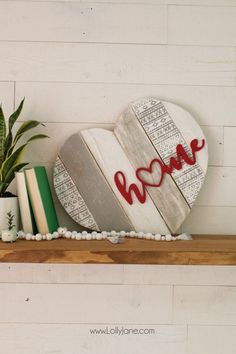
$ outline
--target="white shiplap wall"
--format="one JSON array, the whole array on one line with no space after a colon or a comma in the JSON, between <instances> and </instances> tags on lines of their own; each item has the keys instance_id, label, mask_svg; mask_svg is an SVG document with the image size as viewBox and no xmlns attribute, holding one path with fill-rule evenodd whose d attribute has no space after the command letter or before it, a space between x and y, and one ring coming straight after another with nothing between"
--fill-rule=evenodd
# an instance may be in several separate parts
<instances>
[{"instance_id":1,"label":"white shiplap wall","mask_svg":"<svg viewBox=\"0 0 236 354\"><path fill-rule=\"evenodd\" d=\"M25 95L26 99L24 118L34 118L47 123L46 131L51 137L47 144L35 143L27 154L31 163L46 163L50 175L53 162L62 143L75 130L96 125L110 129L121 112L130 101L144 95L156 95L163 99L172 101L184 107L194 115L206 134L210 149L209 171L205 185L190 216L182 229L195 233L209 233L236 234L236 57L236 0L155 0L37 1L0 1L0 100L9 114ZM75 354L138 353L187 354L235 354L236 316L236 267L156 266L58 265L0 264L0 354L41 354L52 353ZM155 335L98 336L89 334L89 328L98 328L107 324L111 326L120 325L131 328L155 328ZM61 223L74 226L59 206Z\"/></svg>"}]
</instances>

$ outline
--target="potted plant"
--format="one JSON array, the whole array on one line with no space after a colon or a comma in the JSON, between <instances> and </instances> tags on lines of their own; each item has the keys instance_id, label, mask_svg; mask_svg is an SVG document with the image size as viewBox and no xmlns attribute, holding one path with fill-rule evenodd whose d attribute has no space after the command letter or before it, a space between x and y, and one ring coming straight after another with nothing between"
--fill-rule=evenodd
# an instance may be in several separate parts
<instances>
[{"instance_id":1,"label":"potted plant","mask_svg":"<svg viewBox=\"0 0 236 354\"><path fill-rule=\"evenodd\" d=\"M28 120L21 123L13 134L13 128L21 113L24 103L24 98L15 112L12 113L7 122L3 110L1 105L0 107L0 234L2 230L9 230L9 214L11 223L17 230L19 226L19 213L17 196L8 191L9 186L15 177L15 172L19 171L29 163L21 161L26 147L30 142L39 139L46 138L47 136L43 134L34 135L29 138L22 145L20 142L21 138L32 129L43 124L35 120ZM12 227L10 231L14 228Z\"/></svg>"}]
</instances>

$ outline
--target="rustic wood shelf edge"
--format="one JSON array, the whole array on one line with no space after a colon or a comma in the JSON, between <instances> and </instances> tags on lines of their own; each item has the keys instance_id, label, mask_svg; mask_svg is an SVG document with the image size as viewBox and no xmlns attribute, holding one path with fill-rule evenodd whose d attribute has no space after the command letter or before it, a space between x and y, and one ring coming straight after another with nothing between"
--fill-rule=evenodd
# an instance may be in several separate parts
<instances>
[{"instance_id":1,"label":"rustic wood shelf edge","mask_svg":"<svg viewBox=\"0 0 236 354\"><path fill-rule=\"evenodd\" d=\"M194 235L192 241L159 242L155 241L134 239L126 239L124 243L116 245L112 244L106 240L98 241L78 241L61 239L50 241L39 241L41 242L20 240L12 244L0 242L0 262L27 263L72 263L77 264L81 263L106 264L144 264L177 265L236 265L236 236L232 235L228 236L224 235Z\"/></svg>"}]
</instances>

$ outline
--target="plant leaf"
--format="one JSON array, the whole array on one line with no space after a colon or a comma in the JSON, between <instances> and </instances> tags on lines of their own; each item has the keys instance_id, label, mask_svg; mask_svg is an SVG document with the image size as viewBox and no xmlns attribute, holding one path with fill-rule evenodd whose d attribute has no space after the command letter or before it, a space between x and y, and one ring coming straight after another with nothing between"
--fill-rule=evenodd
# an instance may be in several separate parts
<instances>
[{"instance_id":1,"label":"plant leaf","mask_svg":"<svg viewBox=\"0 0 236 354\"><path fill-rule=\"evenodd\" d=\"M4 193L8 187L10 183L11 183L15 176L15 173L19 171L27 165L29 164L27 163L20 163L12 166L8 171L6 175L2 184L2 188L1 193Z\"/></svg>"},{"instance_id":2,"label":"plant leaf","mask_svg":"<svg viewBox=\"0 0 236 354\"><path fill-rule=\"evenodd\" d=\"M9 151L12 145L13 136L12 133L12 129L14 125L21 113L24 103L24 99L23 99L15 112L9 117L8 126L8 132L4 145L4 157L5 159L8 155L9 157Z\"/></svg>"},{"instance_id":3,"label":"plant leaf","mask_svg":"<svg viewBox=\"0 0 236 354\"><path fill-rule=\"evenodd\" d=\"M8 155L9 157L9 152L12 145L13 136L12 135L12 131L8 131L8 134L5 140L4 147L4 158L5 160Z\"/></svg>"},{"instance_id":4,"label":"plant leaf","mask_svg":"<svg viewBox=\"0 0 236 354\"><path fill-rule=\"evenodd\" d=\"M23 108L25 97L21 102L17 109L9 118L9 131L11 131L14 125L14 124L20 115Z\"/></svg>"},{"instance_id":5,"label":"plant leaf","mask_svg":"<svg viewBox=\"0 0 236 354\"><path fill-rule=\"evenodd\" d=\"M29 120L24 122L23 122L19 129L18 130L15 136L13 143L14 146L21 137L24 133L38 126L39 125L45 125L35 120Z\"/></svg>"},{"instance_id":6,"label":"plant leaf","mask_svg":"<svg viewBox=\"0 0 236 354\"><path fill-rule=\"evenodd\" d=\"M1 182L5 183L5 180L6 176L10 170L11 170L14 165L18 164L22 154L27 144L25 144L20 147L11 155L3 162L1 169Z\"/></svg>"},{"instance_id":7,"label":"plant leaf","mask_svg":"<svg viewBox=\"0 0 236 354\"><path fill-rule=\"evenodd\" d=\"M0 166L2 165L4 158L4 146L6 135L6 124L4 114L2 108L2 106L0 106Z\"/></svg>"},{"instance_id":8,"label":"plant leaf","mask_svg":"<svg viewBox=\"0 0 236 354\"><path fill-rule=\"evenodd\" d=\"M37 134L39 135L35 135L28 139L27 142L28 144L30 142L38 139L49 138L49 136L42 134Z\"/></svg>"}]
</instances>

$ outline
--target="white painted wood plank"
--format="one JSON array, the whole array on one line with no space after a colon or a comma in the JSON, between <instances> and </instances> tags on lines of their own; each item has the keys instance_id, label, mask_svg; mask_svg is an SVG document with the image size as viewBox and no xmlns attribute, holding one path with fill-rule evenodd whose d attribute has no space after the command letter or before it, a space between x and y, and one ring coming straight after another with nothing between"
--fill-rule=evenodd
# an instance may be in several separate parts
<instances>
[{"instance_id":1,"label":"white painted wood plank","mask_svg":"<svg viewBox=\"0 0 236 354\"><path fill-rule=\"evenodd\" d=\"M206 138L208 145L208 153L209 159L208 163L211 167L211 165L217 166L221 166L223 165L224 153L224 131L223 127L203 126L202 129L206 137Z\"/></svg>"},{"instance_id":2,"label":"white painted wood plank","mask_svg":"<svg viewBox=\"0 0 236 354\"><path fill-rule=\"evenodd\" d=\"M227 350L227 354L235 354L235 344L236 330L236 326L192 326L192 325L188 327L188 354L211 353L217 354L221 354Z\"/></svg>"},{"instance_id":3,"label":"white painted wood plank","mask_svg":"<svg viewBox=\"0 0 236 354\"><path fill-rule=\"evenodd\" d=\"M196 201L196 205L201 206L223 206L227 207L232 206L236 206L236 190L235 186L236 174L236 167L209 167L205 182L199 195Z\"/></svg>"},{"instance_id":4,"label":"white painted wood plank","mask_svg":"<svg viewBox=\"0 0 236 354\"><path fill-rule=\"evenodd\" d=\"M13 111L14 105L14 83L12 82L0 82L0 105L2 105L3 110L7 118Z\"/></svg>"},{"instance_id":5,"label":"white painted wood plank","mask_svg":"<svg viewBox=\"0 0 236 354\"><path fill-rule=\"evenodd\" d=\"M153 159L161 158L160 153L156 147L155 143L151 144L150 133L147 132L151 130L145 126L146 132L145 131L134 113L133 102L122 114L119 118L115 127L115 134L136 171L141 166L148 166ZM190 208L183 196L180 192L171 176L166 175L161 186L159 188L145 187L148 194L152 200L166 224L172 233L176 233L190 211ZM157 183L155 179L161 173L156 165L153 169L154 173L148 176L148 181L154 184ZM156 127L156 123L152 122L153 126ZM157 112L152 114L158 115L158 109ZM159 107L159 111L164 109ZM153 140L154 133L151 137ZM148 101L146 106L144 107L148 107ZM139 148L140 153L137 152Z\"/></svg>"},{"instance_id":6,"label":"white painted wood plank","mask_svg":"<svg viewBox=\"0 0 236 354\"><path fill-rule=\"evenodd\" d=\"M60 325L44 324L40 325L30 324L5 324L0 326L0 341L1 347L5 354L10 354L14 353L19 354L40 354L53 353L74 354L78 353L85 354L108 354L112 353L114 354L127 353L127 349L130 354L142 354L145 352L152 354L160 353L169 354L181 354L185 353L185 349L187 333L186 326L156 325L136 325L118 326L115 324L107 326L103 325ZM106 331L117 332L117 334L99 334L99 330ZM91 331L98 331L98 334L91 334ZM150 334L139 334L144 331Z\"/></svg>"},{"instance_id":7,"label":"white painted wood plank","mask_svg":"<svg viewBox=\"0 0 236 354\"><path fill-rule=\"evenodd\" d=\"M153 265L124 265L124 283L129 284L168 285L172 284L177 285L217 285L221 286L225 285L232 286L236 286L236 266L229 267L221 266L190 266L192 265L184 266Z\"/></svg>"},{"instance_id":8,"label":"white painted wood plank","mask_svg":"<svg viewBox=\"0 0 236 354\"><path fill-rule=\"evenodd\" d=\"M140 324L144 323L153 324L170 324L172 312L172 286L139 286L117 285L78 285L74 284L70 285L42 284L0 284L0 296L5 299L0 304L1 317L0 322L42 323L96 323L107 324L111 323L132 324Z\"/></svg>"},{"instance_id":9,"label":"white painted wood plank","mask_svg":"<svg viewBox=\"0 0 236 354\"><path fill-rule=\"evenodd\" d=\"M236 128L234 127L224 127L224 165L227 166L236 166Z\"/></svg>"},{"instance_id":10,"label":"white painted wood plank","mask_svg":"<svg viewBox=\"0 0 236 354\"><path fill-rule=\"evenodd\" d=\"M76 42L94 42L127 43L146 43L165 44L167 40L167 12L165 6L148 6L140 4L91 4L85 4L77 2L37 2L17 1L19 2L0 1L0 40L37 41ZM8 25L17 23L17 26Z\"/></svg>"},{"instance_id":11,"label":"white painted wood plank","mask_svg":"<svg viewBox=\"0 0 236 354\"><path fill-rule=\"evenodd\" d=\"M73 0L73 2L90 3L88 4L97 3L108 3L115 4L119 3L124 4L141 4L150 5L148 4L157 5L163 4L167 5L170 4L170 5L174 4L179 5L200 5L221 6L219 5L226 6L236 6L236 1L234 0L108 0L97 0L93 2L90 0ZM58 1L66 2L67 1L72 1L70 0L50 0L51 2ZM28 2L37 1L46 1L44 0L27 0ZM21 0L7 0L10 1L23 1ZM0 0L0 2L3 1L7 1L5 0Z\"/></svg>"},{"instance_id":12,"label":"white painted wood plank","mask_svg":"<svg viewBox=\"0 0 236 354\"><path fill-rule=\"evenodd\" d=\"M69 284L73 283L78 284L121 284L123 281L123 265L106 265L92 264L88 265L84 264L69 264L65 266L58 264L28 264L2 263L0 266L0 283L34 283Z\"/></svg>"},{"instance_id":13,"label":"white painted wood plank","mask_svg":"<svg viewBox=\"0 0 236 354\"><path fill-rule=\"evenodd\" d=\"M37 162L44 163L55 163L58 154L60 149L65 141L72 135L76 132L78 132L83 129L93 128L97 127L111 130L114 125L108 124L98 124L92 123L88 124L78 123L69 124L65 122L66 123L46 123L45 127L41 127L37 128L37 134L40 133L46 134L50 137L44 141L40 140L33 142L26 150L25 155L25 160L33 163ZM26 142L28 138L32 135L32 132L22 137L22 142ZM20 126L16 123L16 127ZM40 116L40 114L37 115Z\"/></svg>"},{"instance_id":14,"label":"white painted wood plank","mask_svg":"<svg viewBox=\"0 0 236 354\"><path fill-rule=\"evenodd\" d=\"M74 204L73 195L69 200L65 188L65 194L57 193L61 191L56 188L56 193L58 197L65 209L79 224L96 231L109 230L126 230L130 231L134 229L133 222L125 212L119 202L112 190L108 181L105 177L90 148L84 140L82 132L73 134L64 144L60 151L59 156L77 189L83 200L83 207L79 201L75 210L71 214L68 206L70 203ZM84 205L88 210L90 212L83 213ZM114 133L104 130L109 135ZM69 194L70 196L70 190L68 189Z\"/></svg>"},{"instance_id":15,"label":"white painted wood plank","mask_svg":"<svg viewBox=\"0 0 236 354\"><path fill-rule=\"evenodd\" d=\"M196 206L192 209L190 214L182 226L182 230L185 232L189 232L195 234L231 234L235 235L236 231L236 226L235 222L236 218L236 207L204 207Z\"/></svg>"},{"instance_id":16,"label":"white painted wood plank","mask_svg":"<svg viewBox=\"0 0 236 354\"><path fill-rule=\"evenodd\" d=\"M32 117L45 122L109 122L115 122L125 108L131 102L141 97L149 95L158 97L164 101L169 101L178 104L189 111L195 118L199 124L211 126L236 126L236 87L226 87L158 85L112 84L86 83L66 83L54 82L50 83L30 82L16 82L16 99L18 104L23 97L27 97L22 118Z\"/></svg>"},{"instance_id":17,"label":"white painted wood plank","mask_svg":"<svg viewBox=\"0 0 236 354\"><path fill-rule=\"evenodd\" d=\"M167 225L161 216L151 198L147 195L146 203L142 204L134 196L134 201L132 205L128 204L127 202L120 193L114 182L114 176L117 171L122 171L127 179L127 186L128 186L135 182L138 187L141 191L141 183L136 179L135 170L130 162L127 154L125 153L113 132L110 132L100 129L81 130L81 134L84 140L107 181L116 198L118 204L121 206L129 220L135 231L139 232L139 231L165 234L170 232Z\"/></svg>"},{"instance_id":18,"label":"white painted wood plank","mask_svg":"<svg viewBox=\"0 0 236 354\"><path fill-rule=\"evenodd\" d=\"M218 45L229 46L236 45L236 7L225 7L183 6L170 6L168 9L168 43L172 44L199 45Z\"/></svg>"},{"instance_id":19,"label":"white painted wood plank","mask_svg":"<svg viewBox=\"0 0 236 354\"><path fill-rule=\"evenodd\" d=\"M0 49L1 59L0 74L1 80L31 81L71 81L121 83L147 83L182 84L221 85L235 85L235 52L233 47L194 47L138 45L137 46L129 45L96 44L34 43L0 42Z\"/></svg>"},{"instance_id":20,"label":"white painted wood plank","mask_svg":"<svg viewBox=\"0 0 236 354\"><path fill-rule=\"evenodd\" d=\"M175 324L204 324L215 325L219 324L226 325L236 325L236 287L193 286L174 286L174 311L173 320Z\"/></svg>"}]
</instances>

